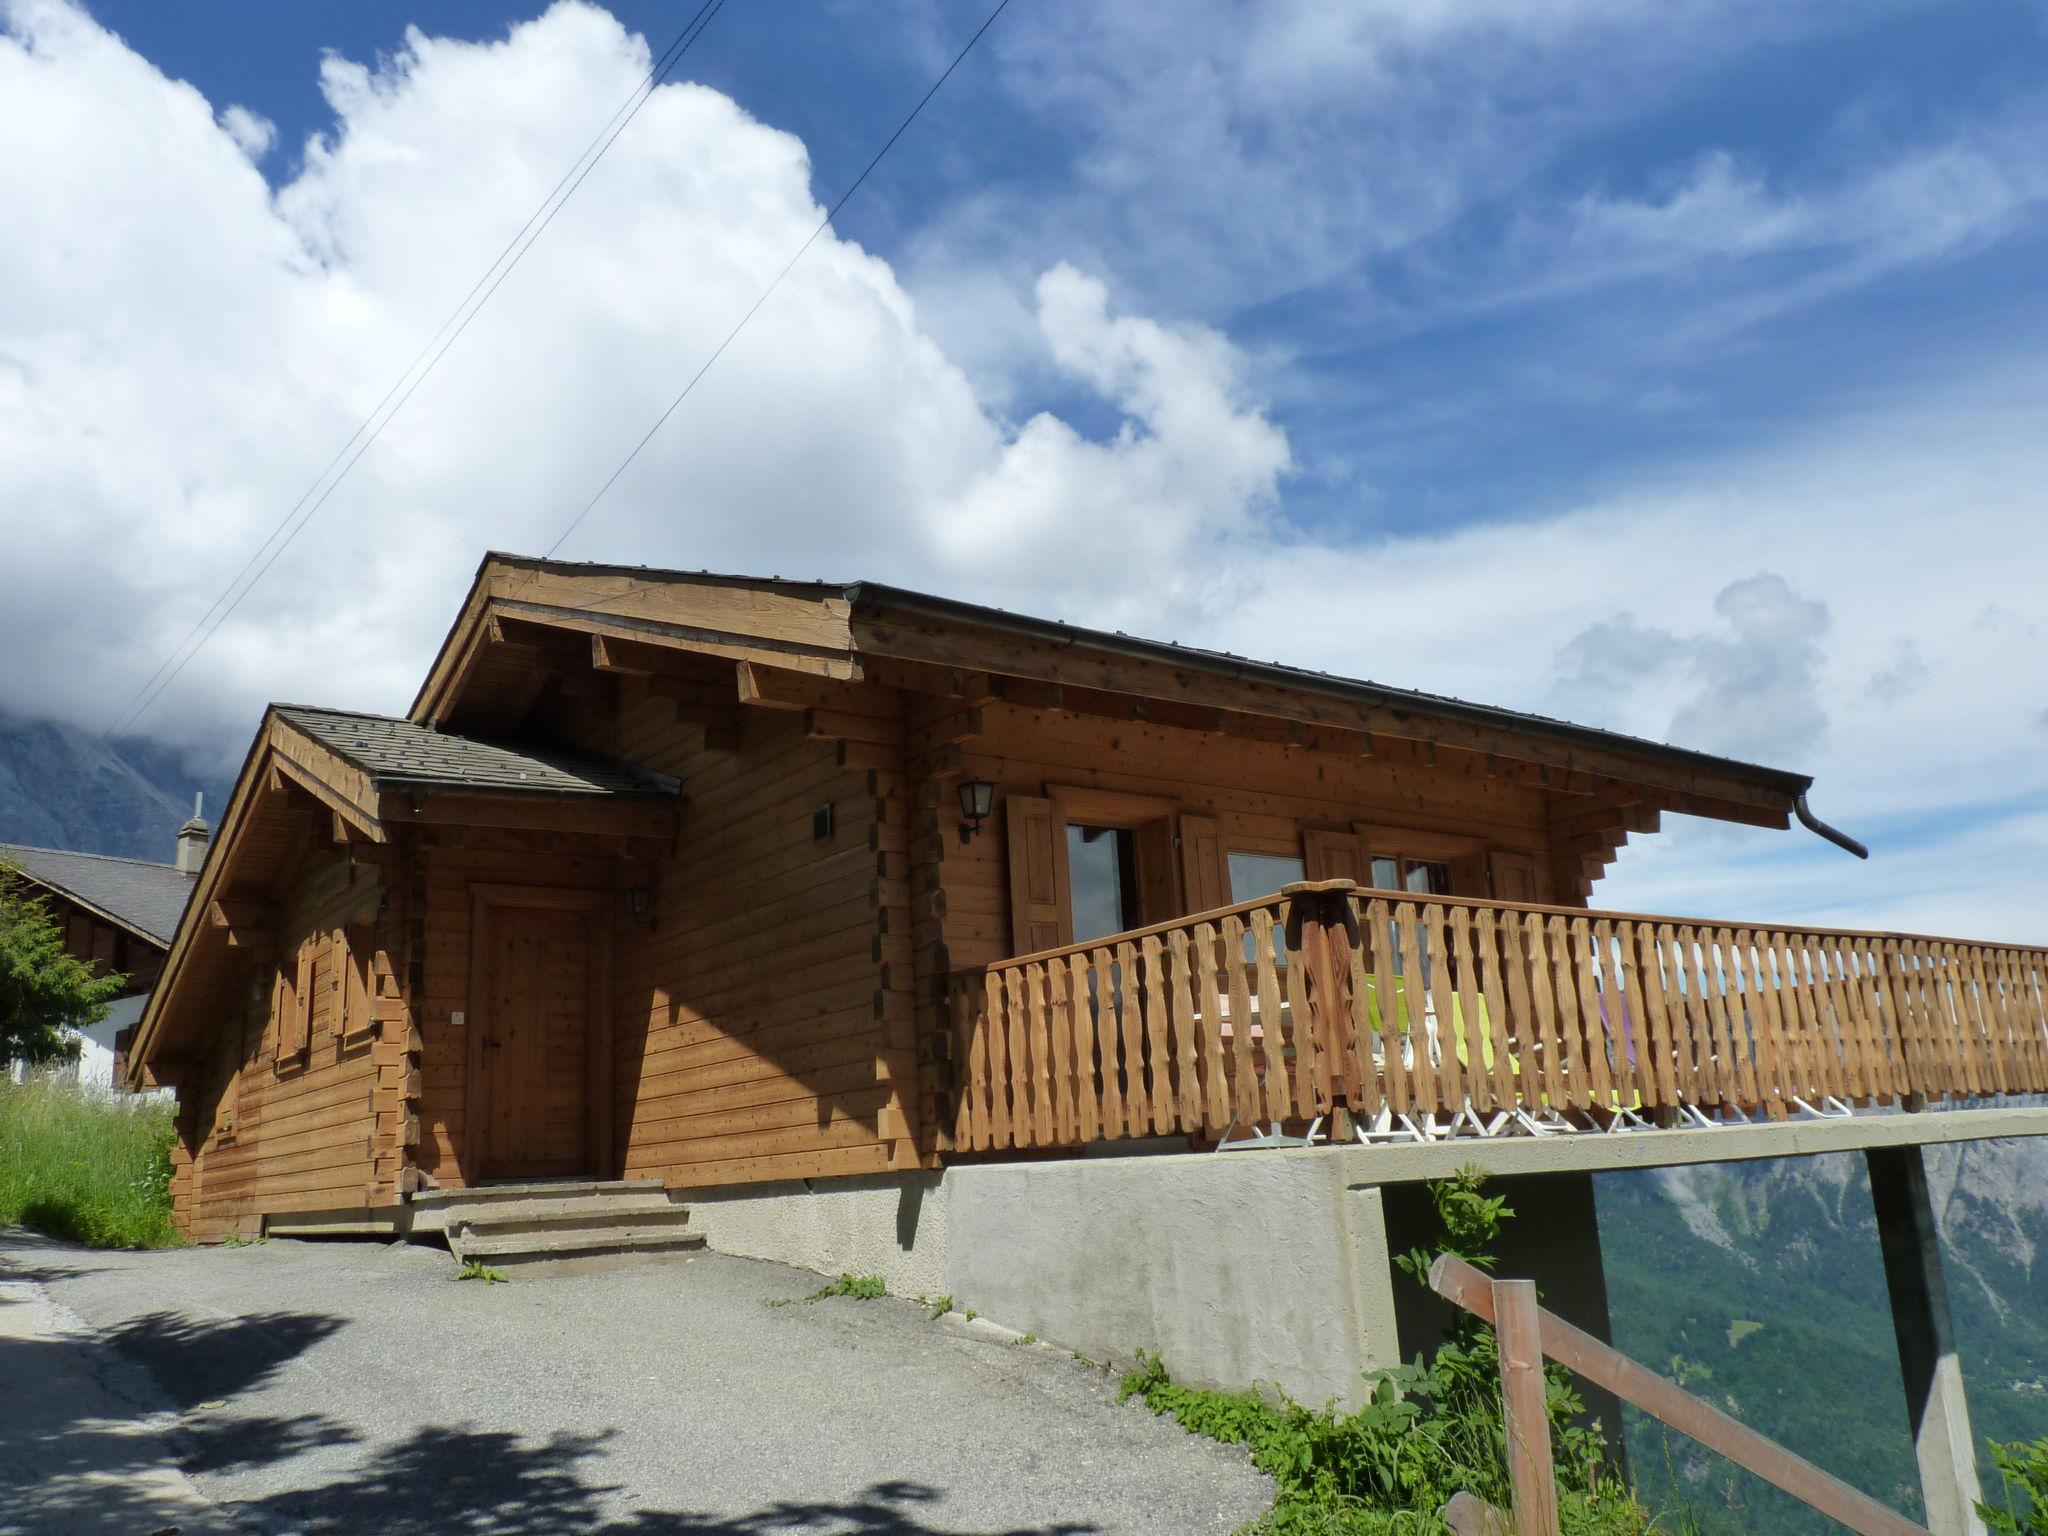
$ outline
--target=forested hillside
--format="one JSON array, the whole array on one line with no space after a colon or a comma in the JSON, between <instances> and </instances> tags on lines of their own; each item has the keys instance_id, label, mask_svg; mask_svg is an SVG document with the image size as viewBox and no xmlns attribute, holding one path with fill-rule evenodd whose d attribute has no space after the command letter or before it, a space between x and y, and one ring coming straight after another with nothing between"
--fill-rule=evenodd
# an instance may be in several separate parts
<instances>
[{"instance_id":1,"label":"forested hillside","mask_svg":"<svg viewBox=\"0 0 2048 1536\"><path fill-rule=\"evenodd\" d=\"M72 726L0 713L0 843L14 843L165 861L173 857L176 828L191 814L194 791L206 792L209 819L217 818L230 785L225 775L195 771L180 752L143 738L122 738L103 748L94 734Z\"/></svg>"},{"instance_id":2,"label":"forested hillside","mask_svg":"<svg viewBox=\"0 0 2048 1536\"><path fill-rule=\"evenodd\" d=\"M1918 1514L1916 1475L1867 1179L1860 1156L1838 1156L1603 1176L1599 1183L1599 1211L1616 1345L1825 1468L1908 1513ZM1929 1149L1928 1160L1975 1426L1981 1440L2048 1436L2048 1144L2018 1141ZM1645 1419L1631 1419L1627 1441L1634 1472L1658 1508L1689 1508L1709 1533L1824 1533L1836 1529L1829 1521ZM1996 1476L1980 1449L1988 1489Z\"/></svg>"}]
</instances>

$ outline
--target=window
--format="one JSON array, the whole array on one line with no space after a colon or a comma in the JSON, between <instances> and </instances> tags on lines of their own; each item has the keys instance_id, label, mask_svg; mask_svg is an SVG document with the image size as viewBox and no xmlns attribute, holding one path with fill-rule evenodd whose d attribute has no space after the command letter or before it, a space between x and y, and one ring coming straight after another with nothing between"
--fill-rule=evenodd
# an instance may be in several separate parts
<instances>
[{"instance_id":1,"label":"window","mask_svg":"<svg viewBox=\"0 0 2048 1536\"><path fill-rule=\"evenodd\" d=\"M1071 824L1066 826L1072 941L1081 943L1140 927L1135 836L1131 829Z\"/></svg>"},{"instance_id":2,"label":"window","mask_svg":"<svg viewBox=\"0 0 2048 1536\"><path fill-rule=\"evenodd\" d=\"M1237 851L1230 851L1227 856L1231 902L1236 903L1251 901L1276 893L1286 885L1301 882L1307 878L1305 861L1302 857Z\"/></svg>"},{"instance_id":3,"label":"window","mask_svg":"<svg viewBox=\"0 0 2048 1536\"><path fill-rule=\"evenodd\" d=\"M1448 862L1381 855L1372 859L1372 884L1375 888L1425 894L1449 895L1453 893L1452 869Z\"/></svg>"}]
</instances>

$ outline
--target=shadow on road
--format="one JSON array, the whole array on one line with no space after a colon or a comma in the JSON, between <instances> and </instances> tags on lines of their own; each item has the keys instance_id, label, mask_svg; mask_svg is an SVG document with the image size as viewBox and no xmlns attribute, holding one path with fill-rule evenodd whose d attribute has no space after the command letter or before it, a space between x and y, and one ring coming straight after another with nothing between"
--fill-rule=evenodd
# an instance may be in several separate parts
<instances>
[{"instance_id":1,"label":"shadow on road","mask_svg":"<svg viewBox=\"0 0 2048 1536\"><path fill-rule=\"evenodd\" d=\"M187 1528L201 1530L206 1513L175 1468L220 1471L284 1463L316 1447L352 1443L354 1432L319 1415L251 1418L205 1412L270 1379L285 1363L344 1326L344 1320L315 1313L275 1311L238 1318L198 1320L164 1311L138 1317L102 1334L0 1331L0 1515L1 1532L149 1531L184 1522L188 1504L198 1518ZM10 1265L6 1278L19 1281L26 1266Z\"/></svg>"},{"instance_id":2,"label":"shadow on road","mask_svg":"<svg viewBox=\"0 0 2048 1536\"><path fill-rule=\"evenodd\" d=\"M926 1516L943 1496L939 1490L910 1482L882 1482L844 1500L778 1501L743 1515L647 1511L606 1519L617 1485L583 1481L578 1464L601 1453L613 1433L563 1434L532 1444L511 1433L439 1426L421 1431L395 1449L379 1450L360 1470L320 1488L280 1495L257 1506L271 1521L330 1532L426 1536L459 1530L469 1536L553 1536L567 1530L609 1536L764 1536L785 1532L817 1532L824 1536L957 1536L952 1528L931 1523ZM1084 1522L1006 1530L989 1536L1084 1536L1098 1528Z\"/></svg>"}]
</instances>

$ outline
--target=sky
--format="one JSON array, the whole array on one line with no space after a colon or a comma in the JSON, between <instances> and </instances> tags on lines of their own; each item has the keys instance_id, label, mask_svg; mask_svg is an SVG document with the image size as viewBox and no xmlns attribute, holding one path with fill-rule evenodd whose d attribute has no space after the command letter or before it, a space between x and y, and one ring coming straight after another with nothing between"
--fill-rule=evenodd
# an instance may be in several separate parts
<instances>
[{"instance_id":1,"label":"sky","mask_svg":"<svg viewBox=\"0 0 2048 1536\"><path fill-rule=\"evenodd\" d=\"M1815 811L1872 845L1864 864L1811 837L1685 821L1628 848L1594 893L1603 906L2048 942L2048 90L2048 8L2015 0L1601 0L1143 5L1110 0L1016 0L637 460L570 525L988 13L983 0L728 1L523 260L244 604L134 728L220 764L238 759L268 699L403 711L484 550L839 580L868 578L1570 718L1815 774ZM104 729L333 457L683 25L682 7L618 4L0 0L0 709Z\"/></svg>"}]
</instances>

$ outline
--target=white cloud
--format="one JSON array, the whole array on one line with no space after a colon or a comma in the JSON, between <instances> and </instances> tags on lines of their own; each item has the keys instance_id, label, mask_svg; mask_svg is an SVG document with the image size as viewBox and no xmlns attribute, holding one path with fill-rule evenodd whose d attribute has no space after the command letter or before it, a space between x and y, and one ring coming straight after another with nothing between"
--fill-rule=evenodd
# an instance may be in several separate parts
<instances>
[{"instance_id":1,"label":"white cloud","mask_svg":"<svg viewBox=\"0 0 2048 1536\"><path fill-rule=\"evenodd\" d=\"M1830 618L1825 605L1799 596L1781 576L1766 572L1730 583L1713 598L1713 611L1726 631L1683 637L1640 623L1628 613L1591 625L1561 648L1555 692L1561 713L1586 718L1618 713L1617 695L1647 694L1653 710L1671 706L1670 720L1653 735L1745 760L1803 756L1821 744L1828 723L1817 677Z\"/></svg>"},{"instance_id":2,"label":"white cloud","mask_svg":"<svg viewBox=\"0 0 2048 1536\"><path fill-rule=\"evenodd\" d=\"M600 9L564 3L492 46L408 34L404 49L373 68L329 57L321 75L338 127L306 147L302 174L271 196L234 126L71 8L30 0L14 7L0 50L0 203L25 213L0 246L0 444L12 588L29 596L0 619L0 704L100 723L132 691L310 479L646 66L645 47ZM1205 590L1195 552L1248 536L1272 516L1288 445L1244 391L1233 349L1214 333L1119 313L1101 280L1057 265L1024 298L1046 367L1106 401L1116 427L1098 441L1043 413L1011 429L928 337L888 265L828 233L566 550L567 554L834 577L881 575L1044 606L1162 616L1166 602ZM482 548L545 548L820 218L804 146L710 89L663 87L396 423L148 724L198 738L280 696L389 707L403 703ZM1133 569L1160 576L1127 601Z\"/></svg>"},{"instance_id":3,"label":"white cloud","mask_svg":"<svg viewBox=\"0 0 2048 1536\"><path fill-rule=\"evenodd\" d=\"M1373 258L1418 250L1474 209L1511 195L1586 140L1670 103L1683 88L1750 49L1869 22L1879 7L1846 0L1675 0L1671 3L1415 3L1411 0L1287 0L1251 7L1215 0L1178 5L1167 27L1147 7L1055 0L1009 16L991 40L1008 91L1073 158L1055 189L989 187L961 200L924 233L912 261L913 291L938 297L940 337L963 352L1001 341L978 335L967 303L983 269L1039 261L1047 247L1114 267L1139 295L1169 294L1176 309L1216 320L1340 278L1355 279ZM1348 327L1359 336L1382 333L1403 303L1347 288ZM1461 274L1426 260L1416 281L1462 289Z\"/></svg>"},{"instance_id":4,"label":"white cloud","mask_svg":"<svg viewBox=\"0 0 2048 1536\"><path fill-rule=\"evenodd\" d=\"M277 134L276 125L266 118L240 105L230 105L221 114L221 125L230 137L252 161L260 161L275 145Z\"/></svg>"}]
</instances>

